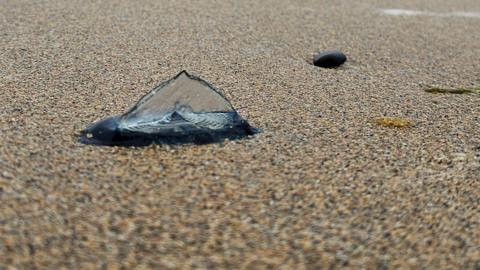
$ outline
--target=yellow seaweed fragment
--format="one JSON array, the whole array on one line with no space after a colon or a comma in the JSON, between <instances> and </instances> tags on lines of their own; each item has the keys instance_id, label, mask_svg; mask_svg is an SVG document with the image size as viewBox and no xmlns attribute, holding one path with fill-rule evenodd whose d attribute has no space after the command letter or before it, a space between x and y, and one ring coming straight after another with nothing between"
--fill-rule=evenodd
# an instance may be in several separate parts
<instances>
[{"instance_id":1,"label":"yellow seaweed fragment","mask_svg":"<svg viewBox=\"0 0 480 270\"><path fill-rule=\"evenodd\" d=\"M404 128L408 128L413 126L413 123L410 121L406 119L394 117L382 117L374 120L375 123L381 126L389 127Z\"/></svg>"},{"instance_id":2,"label":"yellow seaweed fragment","mask_svg":"<svg viewBox=\"0 0 480 270\"><path fill-rule=\"evenodd\" d=\"M476 94L480 94L480 87L472 88L448 88L434 87L430 87L432 88L425 89L425 92L438 94L439 93L443 94L447 93L448 94L472 94L470 93Z\"/></svg>"}]
</instances>

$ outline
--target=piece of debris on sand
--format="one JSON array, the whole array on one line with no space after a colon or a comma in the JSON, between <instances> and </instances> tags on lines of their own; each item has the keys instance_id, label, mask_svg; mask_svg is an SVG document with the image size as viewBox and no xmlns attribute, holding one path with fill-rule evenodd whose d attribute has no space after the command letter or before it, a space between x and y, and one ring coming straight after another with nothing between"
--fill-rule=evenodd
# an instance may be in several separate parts
<instances>
[{"instance_id":1,"label":"piece of debris on sand","mask_svg":"<svg viewBox=\"0 0 480 270\"><path fill-rule=\"evenodd\" d=\"M173 78L160 84L143 97L129 110L124 114L105 118L89 126L81 132L80 142L85 144L102 145L140 146L152 144L183 144L187 143L202 144L220 142L226 139L239 139L259 132L241 117L226 98L216 89L206 81L182 71Z\"/></svg>"},{"instance_id":2,"label":"piece of debris on sand","mask_svg":"<svg viewBox=\"0 0 480 270\"><path fill-rule=\"evenodd\" d=\"M373 121L378 125L387 127L404 128L409 128L414 126L414 125L410 120L402 118L394 117L379 117L381 118L377 118Z\"/></svg>"}]
</instances>

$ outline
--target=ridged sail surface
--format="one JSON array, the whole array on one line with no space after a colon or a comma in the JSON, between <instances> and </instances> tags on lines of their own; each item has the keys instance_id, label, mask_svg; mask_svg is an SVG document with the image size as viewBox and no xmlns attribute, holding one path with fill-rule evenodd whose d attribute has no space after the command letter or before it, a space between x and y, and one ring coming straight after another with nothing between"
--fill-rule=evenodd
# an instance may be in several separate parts
<instances>
[{"instance_id":1,"label":"ridged sail surface","mask_svg":"<svg viewBox=\"0 0 480 270\"><path fill-rule=\"evenodd\" d=\"M219 129L228 127L234 119L231 116L235 111L229 102L211 86L208 83L185 72L182 72L174 78L158 86L145 96L131 109L121 117L119 125L120 129L138 132L151 133L158 133L162 130L180 128L187 126L195 126L200 128L215 129Z\"/></svg>"}]
</instances>

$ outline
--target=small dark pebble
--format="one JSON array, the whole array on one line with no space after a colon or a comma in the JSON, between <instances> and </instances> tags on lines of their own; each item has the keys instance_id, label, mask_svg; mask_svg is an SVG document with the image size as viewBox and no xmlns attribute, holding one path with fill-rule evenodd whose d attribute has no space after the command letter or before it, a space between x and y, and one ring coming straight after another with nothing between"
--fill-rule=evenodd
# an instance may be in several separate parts
<instances>
[{"instance_id":1,"label":"small dark pebble","mask_svg":"<svg viewBox=\"0 0 480 270\"><path fill-rule=\"evenodd\" d=\"M347 59L346 55L339 51L335 50L333 51L327 51L319 53L314 56L314 60L313 64L316 66L326 68L335 68L343 64Z\"/></svg>"}]
</instances>

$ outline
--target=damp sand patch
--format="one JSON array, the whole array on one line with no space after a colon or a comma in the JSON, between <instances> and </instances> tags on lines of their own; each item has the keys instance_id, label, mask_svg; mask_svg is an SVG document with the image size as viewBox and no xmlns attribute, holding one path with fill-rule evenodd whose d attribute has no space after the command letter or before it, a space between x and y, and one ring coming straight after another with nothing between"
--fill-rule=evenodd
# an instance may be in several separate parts
<instances>
[{"instance_id":1,"label":"damp sand patch","mask_svg":"<svg viewBox=\"0 0 480 270\"><path fill-rule=\"evenodd\" d=\"M379 9L378 11L380 14L394 16L418 16L441 17L453 17L476 18L480 18L480 12L474 12L476 11L470 12L461 11L453 12L448 12L444 13L425 11L416 10L398 9Z\"/></svg>"},{"instance_id":2,"label":"damp sand patch","mask_svg":"<svg viewBox=\"0 0 480 270\"><path fill-rule=\"evenodd\" d=\"M189 74L184 70L173 78L160 84L143 97L130 109L124 114L105 118L92 124L80 133L79 141L83 144L113 146L144 146L152 144L203 144L221 142L226 139L241 139L260 132L239 115L228 100L212 85L198 77Z\"/></svg>"}]
</instances>

